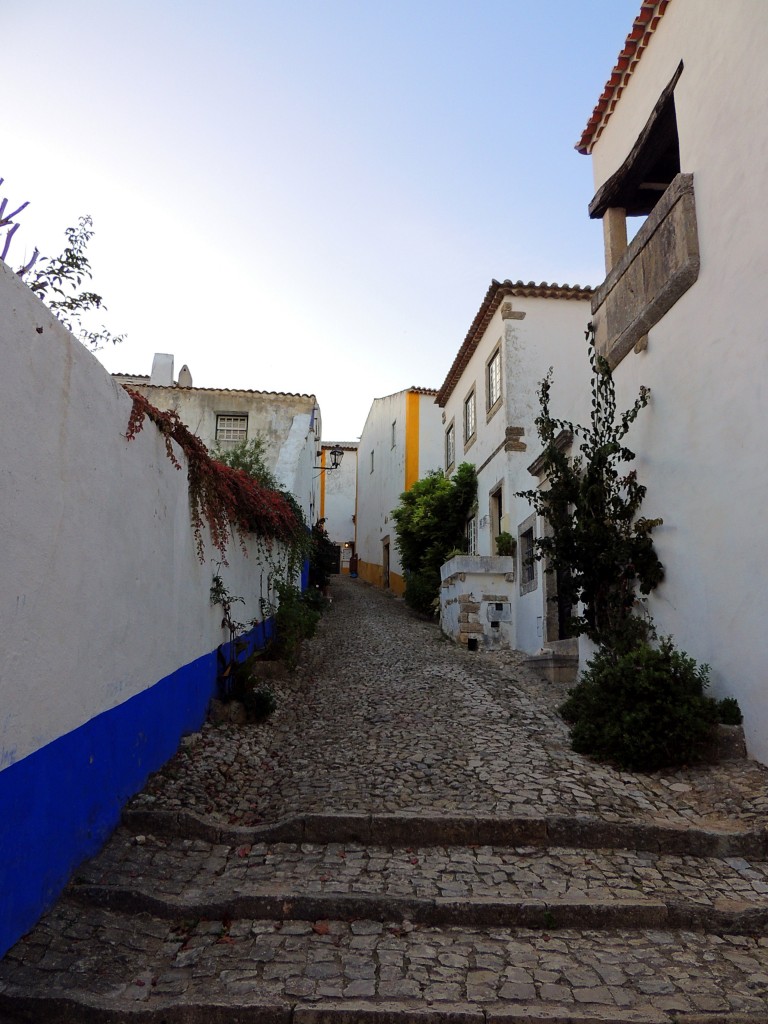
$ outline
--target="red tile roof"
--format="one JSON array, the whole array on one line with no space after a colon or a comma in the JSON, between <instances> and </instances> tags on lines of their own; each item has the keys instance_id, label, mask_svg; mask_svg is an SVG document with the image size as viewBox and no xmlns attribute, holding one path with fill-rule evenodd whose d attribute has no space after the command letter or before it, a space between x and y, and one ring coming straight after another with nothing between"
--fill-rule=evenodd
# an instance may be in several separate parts
<instances>
[{"instance_id":1,"label":"red tile roof","mask_svg":"<svg viewBox=\"0 0 768 1024\"><path fill-rule=\"evenodd\" d=\"M494 279L492 282L442 386L437 392L436 403L443 408L475 351L491 320L504 298L508 297L580 299L590 298L594 292L590 286L583 287L579 285L539 283L507 280L500 282Z\"/></svg>"},{"instance_id":2,"label":"red tile roof","mask_svg":"<svg viewBox=\"0 0 768 1024\"><path fill-rule=\"evenodd\" d=\"M612 72L588 122L576 146L577 151L584 154L590 153L612 113L626 85L658 25L668 5L671 0L644 0Z\"/></svg>"},{"instance_id":3,"label":"red tile roof","mask_svg":"<svg viewBox=\"0 0 768 1024\"><path fill-rule=\"evenodd\" d=\"M413 386L406 389L408 392L434 396L438 394L437 389L423 387Z\"/></svg>"},{"instance_id":4,"label":"red tile roof","mask_svg":"<svg viewBox=\"0 0 768 1024\"><path fill-rule=\"evenodd\" d=\"M150 383L150 378L142 375L131 375L115 373L110 375L122 383L119 378L124 377L128 378L126 386L130 387L132 382L136 382L137 387L150 387L157 390L166 390L178 392L219 392L235 394L262 395L274 397L309 398L316 400L316 396L311 394L286 392L264 391L253 389L244 389L201 387L196 386L188 387L183 387L175 383L171 385L154 385Z\"/></svg>"}]
</instances>

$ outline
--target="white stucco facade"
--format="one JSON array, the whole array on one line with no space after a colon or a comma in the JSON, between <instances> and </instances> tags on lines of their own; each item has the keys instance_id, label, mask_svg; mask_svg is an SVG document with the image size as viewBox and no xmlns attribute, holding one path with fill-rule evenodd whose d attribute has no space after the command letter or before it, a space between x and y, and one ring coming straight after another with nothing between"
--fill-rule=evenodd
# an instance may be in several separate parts
<instances>
[{"instance_id":1,"label":"white stucco facade","mask_svg":"<svg viewBox=\"0 0 768 1024\"><path fill-rule=\"evenodd\" d=\"M442 432L440 411L435 404L435 390L421 388L410 388L382 398L375 399L369 411L358 446L357 476L356 548L359 559L359 573L362 578L400 594L404 593L404 582L391 512L399 503L400 495L430 471L442 468Z\"/></svg>"},{"instance_id":2,"label":"white stucco facade","mask_svg":"<svg viewBox=\"0 0 768 1024\"><path fill-rule=\"evenodd\" d=\"M4 263L0 263L0 349L3 367L0 430L8 440L0 462L0 518L4 526L0 554L0 804L0 956L54 900L77 863L94 854L118 820L121 807L174 752L183 733L199 728L216 685L218 648L230 639L209 596L213 575L219 571L229 592L245 599L236 609L243 620L263 618L260 598L269 596L270 563L281 553L277 545L266 559L256 537L247 541L248 558L233 539L226 567L206 536L204 563L200 562L191 523L187 476L182 449L177 449L181 472L168 460L163 436L149 419L133 440L125 438L133 403L127 393ZM249 634L255 643L267 627L261 621Z\"/></svg>"},{"instance_id":3,"label":"white stucco facade","mask_svg":"<svg viewBox=\"0 0 768 1024\"><path fill-rule=\"evenodd\" d=\"M355 523L358 444L345 442L339 443L324 442L321 447L320 484L320 518L325 520L325 528L329 538L339 548L339 570L343 573L350 572L350 561L355 549ZM332 457L329 453L335 449L342 452L341 461L336 469L332 469Z\"/></svg>"},{"instance_id":4,"label":"white stucco facade","mask_svg":"<svg viewBox=\"0 0 768 1024\"><path fill-rule=\"evenodd\" d=\"M765 635L768 595L760 573L768 558L768 531L761 513L768 502L768 483L761 443L768 390L768 350L765 338L765 282L768 278L768 204L768 125L764 113L768 90L768 22L765 5L754 0L673 0L663 13L609 116L589 138L597 191L623 166L661 95L683 62L673 93L679 148L679 172L692 176L700 262L698 277L647 333L647 347L625 354L614 370L620 409L631 404L641 384L651 387L651 405L641 413L629 437L640 479L648 488L643 514L663 517L665 524L654 533L656 548L666 570L666 579L648 601L660 633L673 635L677 644L699 661L710 663L714 696L736 695L745 715L745 732L750 754L768 763L768 689Z\"/></svg>"},{"instance_id":5,"label":"white stucco facade","mask_svg":"<svg viewBox=\"0 0 768 1024\"><path fill-rule=\"evenodd\" d=\"M319 478L316 467L322 426L319 408L315 396L246 390L202 388L177 384L154 384L147 378L115 373L114 378L142 394L159 409L176 411L184 423L213 451L218 439L225 447L235 443L226 436L243 434L243 439L250 440L257 437L264 439L266 463L281 487L291 492L301 505L310 524L314 523L319 513ZM173 356L160 354L165 356L166 364L161 368L167 371L169 359L171 378L173 373ZM158 360L156 355L153 379L157 376Z\"/></svg>"},{"instance_id":6,"label":"white stucco facade","mask_svg":"<svg viewBox=\"0 0 768 1024\"><path fill-rule=\"evenodd\" d=\"M553 407L567 412L581 388L588 386L588 367L584 334L590 315L590 290L579 286L515 283L508 281L491 285L437 398L444 411L443 446L444 469L451 450L455 450L454 467L466 461L474 465L478 475L478 509L473 531L476 538L476 555L496 556L495 538L501 530L517 538L531 526L538 536L539 524L530 522L531 506L515 493L538 485L528 468L539 450L534 421L539 412L538 387L551 365L556 368L552 392ZM522 582L522 543L518 544L512 622L503 629L512 646L528 652L537 652L548 639L546 627L546 595L541 564L534 564L534 580ZM497 385L492 362L501 361ZM474 418L466 412L474 394ZM444 440L452 429L454 438L452 445Z\"/></svg>"}]
</instances>

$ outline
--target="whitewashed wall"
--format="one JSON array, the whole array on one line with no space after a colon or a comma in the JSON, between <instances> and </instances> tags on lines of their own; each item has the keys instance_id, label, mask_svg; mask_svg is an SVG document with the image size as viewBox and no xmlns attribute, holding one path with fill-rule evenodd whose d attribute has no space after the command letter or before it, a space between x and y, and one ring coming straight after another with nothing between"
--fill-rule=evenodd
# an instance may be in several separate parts
<instances>
[{"instance_id":1,"label":"whitewashed wall","mask_svg":"<svg viewBox=\"0 0 768 1024\"><path fill-rule=\"evenodd\" d=\"M356 485L357 477L357 445L342 444L343 458L338 468L334 470L326 468L321 477L321 507L320 514L325 520L325 527L330 540L342 548L342 571L348 571L350 555L353 549L355 537ZM324 444L326 467L330 465L328 451L332 445Z\"/></svg>"},{"instance_id":2,"label":"whitewashed wall","mask_svg":"<svg viewBox=\"0 0 768 1024\"><path fill-rule=\"evenodd\" d=\"M434 394L405 390L373 401L358 444L358 458L356 534L356 549L361 560L360 573L363 578L378 585L382 582L383 540L388 537L390 549L390 586L399 593L403 591L402 568L396 544L395 525L391 515L407 485L408 466L413 467L414 480L423 478L432 470L442 468L442 432L440 411L434 400ZM412 405L410 416L406 413L409 401ZM394 422L394 445L391 439Z\"/></svg>"},{"instance_id":3,"label":"whitewashed wall","mask_svg":"<svg viewBox=\"0 0 768 1024\"><path fill-rule=\"evenodd\" d=\"M321 415L314 396L260 391L153 385L124 375L115 375L118 380L125 380L132 389L142 394L159 409L176 411L184 423L212 449L215 443L216 417L220 414L248 415L248 441L260 436L265 442L265 464L275 475L280 485L292 493L300 503L311 526L317 517L319 500L318 476L315 467L322 429Z\"/></svg>"},{"instance_id":4,"label":"whitewashed wall","mask_svg":"<svg viewBox=\"0 0 768 1024\"><path fill-rule=\"evenodd\" d=\"M762 569L768 561L768 529L763 512L768 502L768 485L762 441L768 396L768 348L766 344L765 282L768 278L768 204L768 124L764 112L768 90L768 22L765 5L754 0L677 0L670 4L593 151L596 189L615 171L628 154L660 94L682 59L685 67L674 91L682 171L694 176L701 268L698 280L650 332L647 351L626 356L615 372L620 404L630 405L641 383L652 388L651 405L640 416L630 436L641 481L648 486L644 514L664 517L664 526L653 535L668 577L649 602L658 626L698 661L710 662L715 695L736 695L745 714L745 728L750 754L768 763L768 698L765 632L768 604Z\"/></svg>"},{"instance_id":5,"label":"whitewashed wall","mask_svg":"<svg viewBox=\"0 0 768 1024\"><path fill-rule=\"evenodd\" d=\"M0 955L54 898L78 862L95 851L118 820L121 805L175 750L181 733L199 727L215 684L217 646L227 639L221 628L221 609L210 604L209 591L218 555L208 544L206 565L198 561L190 520L186 473L171 466L158 430L149 421L133 442L125 438L132 401L124 391L5 265L0 263L0 431L5 441L0 466L0 521L3 525L0 565L0 825L2 856L0 863ZM246 560L233 542L222 574L231 592L247 599L238 609L244 619L259 615L259 598L266 595L266 570L253 543Z\"/></svg>"},{"instance_id":6,"label":"whitewashed wall","mask_svg":"<svg viewBox=\"0 0 768 1024\"><path fill-rule=\"evenodd\" d=\"M538 481L527 469L540 451L534 422L540 410L537 388L551 365L555 370L552 392L552 408L555 415L568 415L589 381L585 330L591 316L589 299L530 297L521 296L510 299L515 312L525 314L523 319L503 319L501 309L497 310L446 403L444 430L453 420L456 439L456 463L471 462L478 471L478 555L492 555L490 495L499 485L503 485L503 527L516 538L519 525L531 515L531 506L514 493L537 486ZM516 583L513 645L529 653L542 648L545 604L541 565L537 563L537 587L524 595ZM497 345L502 344L502 405L489 420L486 414L486 364ZM474 385L476 396L476 440L466 447L463 438L463 403ZM525 451L504 451L506 427L522 428ZM520 576L520 550L518 554L517 580Z\"/></svg>"}]
</instances>

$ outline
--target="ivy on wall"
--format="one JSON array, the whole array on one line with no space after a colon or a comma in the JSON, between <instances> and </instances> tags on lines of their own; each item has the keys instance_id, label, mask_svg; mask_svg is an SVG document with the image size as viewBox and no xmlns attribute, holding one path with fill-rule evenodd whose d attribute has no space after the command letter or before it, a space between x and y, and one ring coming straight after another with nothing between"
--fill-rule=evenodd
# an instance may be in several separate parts
<instances>
[{"instance_id":1,"label":"ivy on wall","mask_svg":"<svg viewBox=\"0 0 768 1024\"><path fill-rule=\"evenodd\" d=\"M263 538L282 541L290 547L303 549L306 545L306 530L301 509L289 495L264 485L242 470L230 467L212 458L201 440L186 427L175 410L162 411L153 406L145 397L128 386L124 386L133 403L126 434L128 442L137 436L147 417L155 424L163 436L168 457L178 471L182 468L171 442L176 442L186 455L188 466L188 479L192 526L199 558L204 561L203 528L207 524L213 544L224 560L229 540L236 534L244 551L246 534L256 534Z\"/></svg>"}]
</instances>

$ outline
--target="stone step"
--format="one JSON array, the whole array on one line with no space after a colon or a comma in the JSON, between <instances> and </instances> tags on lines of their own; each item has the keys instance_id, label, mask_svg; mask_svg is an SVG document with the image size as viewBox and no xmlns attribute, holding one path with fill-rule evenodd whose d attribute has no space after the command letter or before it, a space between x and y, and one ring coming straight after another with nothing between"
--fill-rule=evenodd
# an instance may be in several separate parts
<instances>
[{"instance_id":1,"label":"stone step","mask_svg":"<svg viewBox=\"0 0 768 1024\"><path fill-rule=\"evenodd\" d=\"M86 916L78 903L65 898L0 963L0 1019L6 1024L144 1021L193 1024L284 1022L288 1024L428 1024L500 1024L521 1021L560 1024L600 1020L604 1024L765 1020L768 995L768 937L720 936L669 930L593 931L498 928L434 928L409 922L228 920L180 919L171 921L92 908Z\"/></svg>"},{"instance_id":2,"label":"stone step","mask_svg":"<svg viewBox=\"0 0 768 1024\"><path fill-rule=\"evenodd\" d=\"M80 868L70 892L75 899L128 912L147 912L166 919L181 916L236 919L261 917L279 920L333 918L404 919L436 926L495 926L607 928L669 927L735 933L764 931L768 925L768 862L729 858L700 858L629 851L528 847L391 847L356 844L266 843L234 846L199 840L133 835L121 828L98 857Z\"/></svg>"},{"instance_id":3,"label":"stone step","mask_svg":"<svg viewBox=\"0 0 768 1024\"><path fill-rule=\"evenodd\" d=\"M125 827L136 834L149 833L158 836L179 836L232 845L263 842L354 842L387 845L492 845L497 846L574 847L584 849L629 849L701 857L743 857L756 860L768 860L768 828L742 828L733 822L686 826L621 819L613 820L583 816L489 816L450 814L365 814L324 812L292 815L267 825L250 826L230 825L218 818L181 811L139 808L126 810L121 818Z\"/></svg>"}]
</instances>

